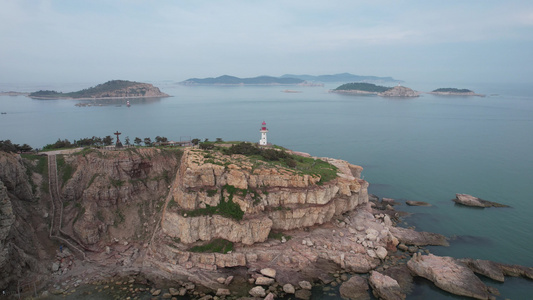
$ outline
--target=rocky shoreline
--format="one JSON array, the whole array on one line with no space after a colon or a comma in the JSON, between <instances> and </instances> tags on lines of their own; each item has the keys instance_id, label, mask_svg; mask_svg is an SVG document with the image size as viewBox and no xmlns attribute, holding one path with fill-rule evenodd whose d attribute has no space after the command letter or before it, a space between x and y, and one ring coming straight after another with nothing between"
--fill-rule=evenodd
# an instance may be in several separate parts
<instances>
[{"instance_id":1,"label":"rocky shoreline","mask_svg":"<svg viewBox=\"0 0 533 300\"><path fill-rule=\"evenodd\" d=\"M445 291L480 299L491 299L499 292L480 281L475 272L502 282L506 276L521 276L533 280L533 268L507 265L486 261L435 256L425 247L429 245L448 246L447 238L441 235L398 226L403 213L394 208L400 202L367 194L368 183L360 178L362 168L337 159L312 157L307 154L291 152L298 169L237 154L229 155L220 150L189 149L182 151L143 148L117 151L87 149L61 157L69 167L70 177L60 185L62 198L72 204L64 208L62 233L71 237L85 249L86 260L73 256L74 251L49 239L47 225L53 213L47 207L51 197L41 189L44 174L33 173L31 186L27 169L39 161L26 161L17 155L0 153L0 266L3 270L3 289L19 277L27 280L22 289L28 295L33 293L32 284L39 287L41 296L72 297L90 294L122 299L150 296L164 299L183 296L198 299L237 299L251 297L270 299L288 296L309 300L314 286L320 286L323 292L352 299L368 299L370 294L383 299L405 299L411 291L414 277L426 278ZM193 252L194 247L208 245L220 238L233 245L226 251ZM305 173L302 168L317 165L336 169L336 176L324 181L326 174ZM224 213L242 211L241 218L230 217ZM20 240L16 238L21 234L36 234ZM58 169L60 175L65 173L64 167Z\"/></svg>"},{"instance_id":2,"label":"rocky shoreline","mask_svg":"<svg viewBox=\"0 0 533 300\"><path fill-rule=\"evenodd\" d=\"M373 201L343 216L345 218L309 230L306 235L295 235L288 241L266 241L263 249L282 246L295 249L313 262L297 272L285 266L287 262L263 264L258 262L239 267L221 268L207 271L200 268L191 268L188 273L177 277L162 273L147 260L140 266L125 266L110 268L105 272L106 267L96 268L92 274L84 267L80 275L68 275L48 288L42 295L72 296L77 294L88 295L109 295L122 299L129 297L133 299L142 295L158 299L169 299L175 297L186 296L196 299L243 299L247 297L271 299L283 297L293 297L297 299L310 299L312 295L311 288L318 286L324 295L339 296L349 299L370 299L370 293L381 299L405 299L412 290L414 276L420 276L434 282L436 286L453 294L480 299L492 299L500 293L493 287L484 285L475 274L479 274L504 283L504 276L521 276L533 280L533 268L502 264L489 261L435 256L425 249L426 245L448 246L447 239L440 235L395 226L400 212L392 209L388 201ZM378 232L379 227L390 232L398 240L390 240L384 246L376 246L382 243L383 232ZM364 248L366 258L354 260L348 257L350 252L360 253ZM329 251L330 260L321 259L319 252ZM350 248L356 247L357 251L345 251L346 239ZM336 251L342 253L336 258L332 254ZM324 239L328 234L335 237L329 240ZM252 250L261 254L260 249Z\"/></svg>"}]
</instances>

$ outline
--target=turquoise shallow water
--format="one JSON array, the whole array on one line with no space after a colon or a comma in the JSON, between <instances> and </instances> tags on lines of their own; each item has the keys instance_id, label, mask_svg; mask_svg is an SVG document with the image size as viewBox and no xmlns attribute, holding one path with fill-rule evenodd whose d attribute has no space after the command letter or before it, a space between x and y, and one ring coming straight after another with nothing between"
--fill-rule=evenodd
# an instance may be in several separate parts
<instances>
[{"instance_id":1,"label":"turquoise shallow water","mask_svg":"<svg viewBox=\"0 0 533 300\"><path fill-rule=\"evenodd\" d=\"M111 105L98 107L75 107L75 100L33 100L26 97L0 96L0 111L8 113L0 116L0 140L6 139L39 147L61 138L75 139L83 137L112 135L116 129L131 138L163 136L176 140L186 136L214 139L259 141L259 124L265 119L269 128L269 142L315 155L341 158L364 167L363 177L371 183L369 191L383 197L431 202L432 207L398 207L413 214L405 220L420 230L437 232L453 238L450 247L432 247L431 251L440 255L486 259L507 263L533 266L533 234L531 216L533 204L533 91L527 86L472 85L468 87L490 97L440 97L426 94L415 99L392 99L369 96L350 96L327 93L327 89L334 87L293 88L303 93L283 93L284 87L187 87L164 83L154 83L173 98L132 101L132 107ZM475 209L456 206L451 200L456 193L468 193L488 200L509 204L511 208ZM504 298L526 299L533 291L533 281L509 278L504 286L488 281L499 288ZM433 289L428 284L420 283L410 299L444 298L451 296ZM439 87L429 83L405 85L423 91Z\"/></svg>"}]
</instances>

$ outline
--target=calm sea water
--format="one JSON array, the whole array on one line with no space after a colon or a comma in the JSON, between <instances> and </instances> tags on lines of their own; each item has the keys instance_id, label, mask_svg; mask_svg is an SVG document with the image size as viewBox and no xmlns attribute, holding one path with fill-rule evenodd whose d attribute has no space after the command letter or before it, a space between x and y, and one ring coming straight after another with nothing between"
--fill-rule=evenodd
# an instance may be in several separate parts
<instances>
[{"instance_id":1,"label":"calm sea water","mask_svg":"<svg viewBox=\"0 0 533 300\"><path fill-rule=\"evenodd\" d=\"M302 93L283 93L284 87L262 86L230 87L185 87L166 82L153 83L174 97L148 100L130 100L132 106L128 108L122 100L104 106L76 107L77 100L35 100L25 97L0 96L0 111L8 113L0 116L0 140L9 139L16 143L27 143L36 148L63 138L72 140L84 137L112 135L117 130L130 139L161 136L174 140L191 138L258 141L260 123L267 121L269 142L315 155L339 158L364 167L364 179L370 182L370 192L382 197L430 202L432 207L397 207L413 214L405 220L420 230L440 233L453 238L450 247L430 247L433 254L486 259L504 263L533 266L533 220L533 90L529 86L516 84L503 86L476 84L465 86L488 97L441 97L426 94L414 99L392 99L369 96L351 96L328 93L327 90L336 86L297 88ZM507 278L504 285L487 280L487 284L495 286L502 292L502 298L527 299L533 291L533 282L522 279ZM513 208L474 209L453 205L454 193L468 193L484 199L508 204ZM409 299L447 298L451 296L421 281ZM423 92L442 87L431 83L405 84ZM65 91L85 88L93 84L63 87L45 87ZM17 90L35 90L43 87L23 86ZM1 91L16 88L0 86Z\"/></svg>"}]
</instances>

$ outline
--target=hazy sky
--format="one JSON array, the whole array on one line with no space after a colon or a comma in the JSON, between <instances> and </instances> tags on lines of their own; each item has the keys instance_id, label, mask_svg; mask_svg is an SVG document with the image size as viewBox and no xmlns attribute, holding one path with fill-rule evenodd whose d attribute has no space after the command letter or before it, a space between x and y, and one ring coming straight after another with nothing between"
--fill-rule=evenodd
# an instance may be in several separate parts
<instances>
[{"instance_id":1,"label":"hazy sky","mask_svg":"<svg viewBox=\"0 0 533 300\"><path fill-rule=\"evenodd\" d=\"M191 77L214 77L227 74L243 77L266 75L278 76L286 73L319 75L346 72L361 75L389 76L407 81L474 82L518 81L533 82L533 0L489 0L403 1L399 0L337 1L286 1L270 0L266 1L140 0L49 0L0 0L0 78L1 82L102 82L113 79L144 81L172 80L181 81Z\"/></svg>"}]
</instances>

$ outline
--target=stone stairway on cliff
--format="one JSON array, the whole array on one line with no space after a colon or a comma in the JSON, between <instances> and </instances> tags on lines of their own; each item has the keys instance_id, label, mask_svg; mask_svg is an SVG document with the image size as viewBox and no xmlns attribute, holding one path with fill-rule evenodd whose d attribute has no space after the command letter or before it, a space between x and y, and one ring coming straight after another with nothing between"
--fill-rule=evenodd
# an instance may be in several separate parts
<instances>
[{"instance_id":1,"label":"stone stairway on cliff","mask_svg":"<svg viewBox=\"0 0 533 300\"><path fill-rule=\"evenodd\" d=\"M58 177L56 155L48 155L48 166L49 188L53 211L52 212L52 222L49 235L50 237L59 241L71 249L73 253L77 253L82 259L86 260L85 247L69 235L62 231L62 223L63 205L59 191L59 182Z\"/></svg>"}]
</instances>

